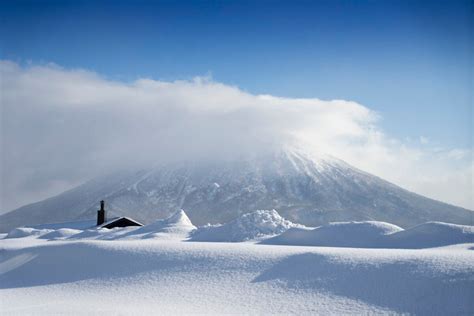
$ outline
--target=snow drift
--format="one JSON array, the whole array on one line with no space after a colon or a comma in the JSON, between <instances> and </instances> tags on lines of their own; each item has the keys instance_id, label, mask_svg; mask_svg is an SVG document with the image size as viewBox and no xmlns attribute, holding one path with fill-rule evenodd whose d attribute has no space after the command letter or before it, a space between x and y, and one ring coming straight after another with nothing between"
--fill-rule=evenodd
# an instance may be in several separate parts
<instances>
[{"instance_id":1,"label":"snow drift","mask_svg":"<svg viewBox=\"0 0 474 316\"><path fill-rule=\"evenodd\" d=\"M212 225L196 228L182 209L169 217L144 226L108 229L100 228L81 230L66 228L54 229L16 228L0 241L0 310L7 314L152 314L158 311L162 314L325 314L461 314L472 315L474 311L471 294L474 289L474 250L474 227L436 222L430 222L407 229L383 222L339 222L312 228L295 224L283 218L274 210L261 210L246 214L224 225ZM260 243L220 243L211 241L244 241L264 240ZM276 245L322 246L326 247L307 247L273 246ZM424 248L446 246L427 249L379 249L384 248ZM113 296L103 294L113 289Z\"/></svg>"},{"instance_id":2,"label":"snow drift","mask_svg":"<svg viewBox=\"0 0 474 316\"><path fill-rule=\"evenodd\" d=\"M70 235L68 239L74 240L89 239L99 239L110 234L115 231L114 229L110 230L105 228L99 229L101 228L97 228L95 229L90 229L82 231L77 234L71 236ZM125 233L126 233L126 229L121 229L120 232Z\"/></svg>"},{"instance_id":3,"label":"snow drift","mask_svg":"<svg viewBox=\"0 0 474 316\"><path fill-rule=\"evenodd\" d=\"M474 226L460 225L438 222L428 222L387 236L387 247L394 248L420 248L437 247L447 245L465 243L474 243Z\"/></svg>"},{"instance_id":4,"label":"snow drift","mask_svg":"<svg viewBox=\"0 0 474 316\"><path fill-rule=\"evenodd\" d=\"M148 225L143 226L137 229L131 231L125 235L116 237L119 238L137 239L158 238L168 238L183 239L187 238L192 231L196 229L196 228L192 223L187 215L184 210L180 210L171 216L165 219L155 221L155 222Z\"/></svg>"},{"instance_id":5,"label":"snow drift","mask_svg":"<svg viewBox=\"0 0 474 316\"><path fill-rule=\"evenodd\" d=\"M192 233L190 240L194 241L223 242L236 242L266 238L277 235L293 227L303 227L305 226L295 224L281 217L276 210L257 210L243 215L237 219L223 225L209 225L200 227Z\"/></svg>"},{"instance_id":6,"label":"snow drift","mask_svg":"<svg viewBox=\"0 0 474 316\"><path fill-rule=\"evenodd\" d=\"M311 229L303 228L294 228L280 235L268 240L263 243L272 244L285 244L290 245L313 246L348 247L356 247L369 248L382 246L384 235L404 230L397 226L388 223L371 221L365 222L337 222Z\"/></svg>"},{"instance_id":7,"label":"snow drift","mask_svg":"<svg viewBox=\"0 0 474 316\"><path fill-rule=\"evenodd\" d=\"M29 227L21 227L13 229L9 232L5 238L13 238L34 237L38 237L40 236L54 231L55 230L47 229L37 229Z\"/></svg>"},{"instance_id":8,"label":"snow drift","mask_svg":"<svg viewBox=\"0 0 474 316\"><path fill-rule=\"evenodd\" d=\"M163 315L190 314L278 314L369 315L373 314L460 315L474 315L472 297L474 286L474 251L469 249L473 244L420 250L298 247L263 245L248 243L222 243L143 240L112 241L92 240L70 241L48 241L34 238L0 239L0 310L5 314L65 315L74 314L100 315L117 314L149 315L158 313Z\"/></svg>"},{"instance_id":9,"label":"snow drift","mask_svg":"<svg viewBox=\"0 0 474 316\"><path fill-rule=\"evenodd\" d=\"M437 222L431 222L419 225L409 229L405 230L399 227L388 223L370 221L368 222L350 222L334 223L311 229L307 228L293 228L275 237L262 241L264 244L310 246L343 247L376 248L406 248L406 249L435 247L454 244L474 242L474 226L459 225Z\"/></svg>"},{"instance_id":10,"label":"snow drift","mask_svg":"<svg viewBox=\"0 0 474 316\"><path fill-rule=\"evenodd\" d=\"M74 239L76 240L83 239L112 240L123 239L148 239L153 238L158 239L175 239L180 240L188 238L189 234L196 228L191 222L186 214L182 209L168 218L158 220L150 224L140 227L129 227L108 229L100 228L86 230L75 235L70 236L69 239Z\"/></svg>"},{"instance_id":11,"label":"snow drift","mask_svg":"<svg viewBox=\"0 0 474 316\"><path fill-rule=\"evenodd\" d=\"M37 238L43 239L54 240L58 240L67 238L78 234L82 232L81 230L66 228L62 228L60 229L54 230L46 234L42 235Z\"/></svg>"},{"instance_id":12,"label":"snow drift","mask_svg":"<svg viewBox=\"0 0 474 316\"><path fill-rule=\"evenodd\" d=\"M222 225L207 225L199 227L195 227L183 209L170 216L141 227L130 227L109 229L96 227L92 229L82 230L68 228L54 229L38 229L27 227L15 228L4 238L8 239L28 237L49 240L79 240L158 239L199 241L208 242L231 242L258 241L262 244L308 246L366 248L394 248L407 249L426 248L465 243L474 243L474 226L460 225L438 222L428 222L405 230L395 225L383 222L372 221L358 222L336 222L314 228L296 224L284 218L275 210L259 210L245 214L234 220Z\"/></svg>"}]
</instances>

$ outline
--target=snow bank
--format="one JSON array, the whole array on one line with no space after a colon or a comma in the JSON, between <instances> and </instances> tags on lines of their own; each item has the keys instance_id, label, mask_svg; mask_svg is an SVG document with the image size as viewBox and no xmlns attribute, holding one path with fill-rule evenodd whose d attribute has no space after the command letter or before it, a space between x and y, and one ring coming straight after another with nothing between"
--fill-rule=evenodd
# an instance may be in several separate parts
<instances>
[{"instance_id":1,"label":"snow bank","mask_svg":"<svg viewBox=\"0 0 474 316\"><path fill-rule=\"evenodd\" d=\"M72 236L76 235L82 232L81 230L65 228L60 228L62 229L54 230L37 238L43 239L54 240L65 239Z\"/></svg>"},{"instance_id":2,"label":"snow bank","mask_svg":"<svg viewBox=\"0 0 474 316\"><path fill-rule=\"evenodd\" d=\"M245 214L233 221L222 225L209 225L200 227L195 231L193 233L190 240L194 241L233 242L237 242L255 239L259 239L280 234L285 231L293 227L303 227L303 226L295 224L281 217L276 210L258 210L254 212Z\"/></svg>"},{"instance_id":3,"label":"snow bank","mask_svg":"<svg viewBox=\"0 0 474 316\"><path fill-rule=\"evenodd\" d=\"M467 243L474 243L474 226L458 225L440 222L429 222L398 232L398 233L387 236L387 247L392 248L423 248L436 247L454 244Z\"/></svg>"},{"instance_id":4,"label":"snow bank","mask_svg":"<svg viewBox=\"0 0 474 316\"><path fill-rule=\"evenodd\" d=\"M38 229L30 227L15 228L4 239L31 237L48 240L93 240L144 239L159 239L216 242L239 242L253 240L261 240L261 244L334 247L369 248L388 248L411 249L437 247L456 244L469 243L474 243L474 226L458 225L439 222L429 222L404 230L398 226L383 222L372 221L356 222L336 222L314 228L307 227L293 223L283 218L274 210L260 210L246 214L228 223L221 225L209 225L196 228L182 209L168 218L159 220L151 224L140 227L129 227L108 229L102 228L95 228L82 231L69 228L53 229Z\"/></svg>"},{"instance_id":5,"label":"snow bank","mask_svg":"<svg viewBox=\"0 0 474 316\"><path fill-rule=\"evenodd\" d=\"M27 227L18 227L20 228L16 228L9 232L5 238L14 238L33 237L37 237L48 233L52 231L53 230L45 229L38 229Z\"/></svg>"},{"instance_id":6,"label":"snow bank","mask_svg":"<svg viewBox=\"0 0 474 316\"><path fill-rule=\"evenodd\" d=\"M383 222L370 221L364 222L340 222L332 223L312 229L294 228L280 235L262 242L266 244L298 245L305 246L319 246L342 247L360 247L364 248L383 247L386 235L402 231L403 229L395 225Z\"/></svg>"},{"instance_id":7,"label":"snow bank","mask_svg":"<svg viewBox=\"0 0 474 316\"><path fill-rule=\"evenodd\" d=\"M405 230L397 226L387 223L381 222L370 221L366 222L349 222L333 223L312 229L297 228L293 228L278 236L262 241L264 244L310 246L345 247L372 248L404 248L408 249L436 247L462 243L470 243L474 242L474 226L459 225L437 222L430 222Z\"/></svg>"},{"instance_id":8,"label":"snow bank","mask_svg":"<svg viewBox=\"0 0 474 316\"><path fill-rule=\"evenodd\" d=\"M158 220L148 225L142 226L117 227L109 229L95 226L95 227L83 230L70 228L50 229L39 229L31 227L23 227L12 230L5 238L14 238L31 237L48 240L54 240L65 239L73 241L84 240L107 240L130 239L148 239L155 238L175 240L182 240L187 239L192 231L196 229L188 217L184 210L180 210L169 217L165 219ZM38 225L44 227L61 227L60 223L56 224L52 224ZM83 222L79 222L79 226L83 227ZM65 223L69 225L73 223Z\"/></svg>"},{"instance_id":9,"label":"snow bank","mask_svg":"<svg viewBox=\"0 0 474 316\"><path fill-rule=\"evenodd\" d=\"M67 242L26 238L22 240L10 239L0 240L0 309L2 314L67 315L73 314L96 315L130 314L135 315L227 314L340 315L394 315L398 314L429 315L474 315L472 296L474 288L474 254L469 245L418 250L298 247L276 246L245 243L156 242L152 240L81 241Z\"/></svg>"},{"instance_id":10,"label":"snow bank","mask_svg":"<svg viewBox=\"0 0 474 316\"><path fill-rule=\"evenodd\" d=\"M117 239L123 238L128 239L145 239L152 238L175 239L186 239L192 231L196 229L196 228L192 223L187 215L184 210L180 210L168 218L156 221L148 225L143 226L137 229L133 230L126 234L121 236L117 236Z\"/></svg>"},{"instance_id":11,"label":"snow bank","mask_svg":"<svg viewBox=\"0 0 474 316\"><path fill-rule=\"evenodd\" d=\"M71 236L67 239L75 240L86 239L96 239L109 233L111 231L110 230L103 228L101 229L90 229L82 231L77 234Z\"/></svg>"},{"instance_id":12,"label":"snow bank","mask_svg":"<svg viewBox=\"0 0 474 316\"><path fill-rule=\"evenodd\" d=\"M168 218L164 219L158 220L151 224L139 227L135 226L127 227L119 227L111 229L101 228L90 229L71 236L67 239L76 240L89 240L93 239L98 240L138 239L148 239L153 238L179 240L187 239L191 231L196 229L184 211L180 210Z\"/></svg>"}]
</instances>

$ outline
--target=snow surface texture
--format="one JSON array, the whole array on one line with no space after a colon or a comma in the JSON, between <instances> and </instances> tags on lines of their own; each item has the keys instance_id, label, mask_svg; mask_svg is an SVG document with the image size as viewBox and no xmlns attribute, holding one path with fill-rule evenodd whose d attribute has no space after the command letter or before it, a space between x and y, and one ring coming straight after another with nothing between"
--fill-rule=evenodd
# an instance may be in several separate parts
<instances>
[{"instance_id":1,"label":"snow surface texture","mask_svg":"<svg viewBox=\"0 0 474 316\"><path fill-rule=\"evenodd\" d=\"M474 244L417 250L298 247L265 245L246 243L207 243L157 239L105 241L101 240L49 241L32 237L0 239L0 310L2 314L11 315L38 314L42 315L61 314L103 315L108 314L225 314L358 314L470 315L474 315L474 302L471 297L474 290Z\"/></svg>"},{"instance_id":2,"label":"snow surface texture","mask_svg":"<svg viewBox=\"0 0 474 316\"><path fill-rule=\"evenodd\" d=\"M223 225L209 225L200 227L192 233L191 240L196 241L236 242L266 238L280 234L292 227L303 227L303 226L295 224L283 218L274 210L259 210L251 213L245 214L237 219Z\"/></svg>"},{"instance_id":3,"label":"snow surface texture","mask_svg":"<svg viewBox=\"0 0 474 316\"><path fill-rule=\"evenodd\" d=\"M127 216L146 224L152 223L157 219L167 217L179 209L184 209L195 225L226 223L237 218L241 215L259 209L276 209L283 216L293 222L311 226L317 226L339 221L364 221L373 220L393 223L404 228L430 221L438 221L474 225L471 211L422 197L357 169L338 159L320 154L316 155L309 154L303 150L292 148L285 148L254 157L237 157L232 161L201 161L181 162L138 171L119 172L92 180L76 188L52 198L26 206L0 216L0 232L7 232L16 227L63 221L95 219L99 201L105 199L109 218L116 216ZM84 229L84 227L66 227L74 229Z\"/></svg>"}]
</instances>

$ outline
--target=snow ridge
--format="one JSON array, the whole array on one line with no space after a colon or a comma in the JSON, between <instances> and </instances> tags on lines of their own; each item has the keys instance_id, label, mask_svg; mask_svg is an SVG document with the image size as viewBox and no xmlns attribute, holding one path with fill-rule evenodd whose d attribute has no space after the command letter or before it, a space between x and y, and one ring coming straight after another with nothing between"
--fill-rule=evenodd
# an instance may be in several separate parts
<instances>
[{"instance_id":1,"label":"snow ridge","mask_svg":"<svg viewBox=\"0 0 474 316\"><path fill-rule=\"evenodd\" d=\"M474 242L474 226L459 225L437 222L429 222L405 230L397 226L388 223L368 221L370 222L351 222L333 223L319 227L310 229L306 228L292 228L278 236L262 241L263 244L310 246L341 247L362 248L388 248L411 249L426 248L444 246L448 245Z\"/></svg>"},{"instance_id":2,"label":"snow ridge","mask_svg":"<svg viewBox=\"0 0 474 316\"><path fill-rule=\"evenodd\" d=\"M82 230L68 228L52 229L38 229L27 227L15 228L4 238L9 239L29 237L50 240L70 240L93 239L106 240L129 239L161 239L182 241L227 242L259 241L263 244L309 246L367 248L394 248L405 249L428 248L465 243L474 243L474 226L460 225L438 222L428 222L405 230L398 226L384 222L373 221L351 222L336 222L314 228L296 224L284 218L275 210L259 210L245 214L234 220L224 224L202 226L197 228L191 221L183 209L169 217L141 227L130 227L109 229L101 228Z\"/></svg>"}]
</instances>

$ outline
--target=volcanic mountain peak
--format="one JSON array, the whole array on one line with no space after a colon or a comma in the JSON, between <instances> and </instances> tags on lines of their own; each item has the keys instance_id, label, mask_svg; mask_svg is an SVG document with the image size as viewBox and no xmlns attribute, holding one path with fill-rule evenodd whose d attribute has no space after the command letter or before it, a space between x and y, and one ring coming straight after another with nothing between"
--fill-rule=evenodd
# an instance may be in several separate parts
<instances>
[{"instance_id":1,"label":"volcanic mountain peak","mask_svg":"<svg viewBox=\"0 0 474 316\"><path fill-rule=\"evenodd\" d=\"M43 223L95 218L98 200L106 199L110 216L128 216L146 224L171 215L181 209L185 209L191 221L197 225L226 223L246 213L261 209L275 209L284 217L294 222L310 226L316 226L336 221L363 221L374 220L388 222L405 228L428 221L439 221L460 224L472 224L472 212L467 210L420 196L351 166L343 161L331 156L295 147L286 147L276 150L228 159L203 160L190 157L186 161L174 162L139 171L119 172L92 180L76 188L49 199L17 209L0 217L0 230L7 231L17 226Z\"/></svg>"}]
</instances>

